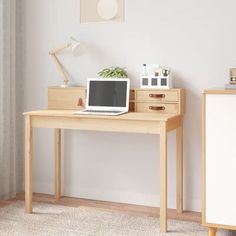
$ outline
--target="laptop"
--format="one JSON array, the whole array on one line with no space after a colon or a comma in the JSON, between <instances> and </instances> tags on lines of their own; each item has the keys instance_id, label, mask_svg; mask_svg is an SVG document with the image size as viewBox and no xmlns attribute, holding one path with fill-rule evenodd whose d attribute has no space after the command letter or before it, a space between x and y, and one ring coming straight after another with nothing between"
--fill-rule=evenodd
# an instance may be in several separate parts
<instances>
[{"instance_id":1,"label":"laptop","mask_svg":"<svg viewBox=\"0 0 236 236\"><path fill-rule=\"evenodd\" d=\"M129 101L130 79L114 79L104 78L106 79L98 78L94 79L88 79L87 84L87 89L86 108L85 110L74 112L74 114L79 114L79 115L83 114L100 115L120 115L129 111Z\"/></svg>"}]
</instances>

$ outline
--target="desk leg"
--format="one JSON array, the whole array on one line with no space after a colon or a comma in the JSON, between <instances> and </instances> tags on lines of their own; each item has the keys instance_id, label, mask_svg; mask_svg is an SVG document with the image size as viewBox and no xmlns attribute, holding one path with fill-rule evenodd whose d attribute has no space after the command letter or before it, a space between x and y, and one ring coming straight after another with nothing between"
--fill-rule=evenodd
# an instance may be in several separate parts
<instances>
[{"instance_id":1,"label":"desk leg","mask_svg":"<svg viewBox=\"0 0 236 236\"><path fill-rule=\"evenodd\" d=\"M55 198L58 199L61 197L61 129L55 129Z\"/></svg>"},{"instance_id":2,"label":"desk leg","mask_svg":"<svg viewBox=\"0 0 236 236\"><path fill-rule=\"evenodd\" d=\"M164 233L167 231L167 137L166 122L161 122L160 139L160 230L163 234Z\"/></svg>"},{"instance_id":3,"label":"desk leg","mask_svg":"<svg viewBox=\"0 0 236 236\"><path fill-rule=\"evenodd\" d=\"M31 117L29 116L25 116L25 212L28 213L32 213L32 141L33 135L31 121Z\"/></svg>"},{"instance_id":4,"label":"desk leg","mask_svg":"<svg viewBox=\"0 0 236 236\"><path fill-rule=\"evenodd\" d=\"M176 133L176 159L176 167L177 165L176 174L177 175L176 178L177 182L176 186L177 190L177 200L176 198L177 206L177 213L182 213L183 211L183 127L181 123L181 126L177 128Z\"/></svg>"},{"instance_id":5,"label":"desk leg","mask_svg":"<svg viewBox=\"0 0 236 236\"><path fill-rule=\"evenodd\" d=\"M210 227L209 230L209 236L216 236L216 228Z\"/></svg>"}]
</instances>

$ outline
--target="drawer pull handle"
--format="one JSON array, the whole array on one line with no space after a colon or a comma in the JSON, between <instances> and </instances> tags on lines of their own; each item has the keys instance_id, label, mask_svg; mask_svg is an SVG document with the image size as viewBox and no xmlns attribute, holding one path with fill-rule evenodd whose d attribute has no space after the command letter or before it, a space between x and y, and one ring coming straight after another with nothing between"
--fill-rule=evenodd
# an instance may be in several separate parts
<instances>
[{"instance_id":1,"label":"drawer pull handle","mask_svg":"<svg viewBox=\"0 0 236 236\"><path fill-rule=\"evenodd\" d=\"M149 109L152 110L158 111L161 110L165 110L165 107L163 106L149 106Z\"/></svg>"},{"instance_id":2,"label":"drawer pull handle","mask_svg":"<svg viewBox=\"0 0 236 236\"><path fill-rule=\"evenodd\" d=\"M165 98L165 94L149 94L149 97L154 98Z\"/></svg>"},{"instance_id":3,"label":"drawer pull handle","mask_svg":"<svg viewBox=\"0 0 236 236\"><path fill-rule=\"evenodd\" d=\"M82 98L79 98L78 101L77 106L82 106L83 105L83 101Z\"/></svg>"}]
</instances>

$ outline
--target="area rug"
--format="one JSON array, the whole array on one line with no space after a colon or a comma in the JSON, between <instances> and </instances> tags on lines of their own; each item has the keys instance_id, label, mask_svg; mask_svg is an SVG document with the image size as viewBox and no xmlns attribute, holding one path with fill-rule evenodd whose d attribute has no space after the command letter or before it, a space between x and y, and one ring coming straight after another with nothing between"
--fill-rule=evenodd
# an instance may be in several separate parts
<instances>
[{"instance_id":1,"label":"area rug","mask_svg":"<svg viewBox=\"0 0 236 236\"><path fill-rule=\"evenodd\" d=\"M207 229L196 223L187 222L172 220L168 220L168 226L169 232L166 234L161 234L159 228L159 219L157 218L144 216L136 216L129 214L114 212L87 207L80 207L76 208L42 203L34 203L34 214L24 214L24 202L18 200L18 202L0 209L0 235L3 236L80 236L158 236L160 235L177 236L181 235L186 236L208 236ZM216 236L225 236L231 235L228 231L220 231Z\"/></svg>"}]
</instances>

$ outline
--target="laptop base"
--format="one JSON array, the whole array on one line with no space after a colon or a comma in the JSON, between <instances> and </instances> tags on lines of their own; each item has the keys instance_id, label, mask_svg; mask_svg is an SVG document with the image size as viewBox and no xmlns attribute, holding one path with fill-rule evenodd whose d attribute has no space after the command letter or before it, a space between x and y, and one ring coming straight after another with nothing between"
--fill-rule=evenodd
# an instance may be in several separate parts
<instances>
[{"instance_id":1,"label":"laptop base","mask_svg":"<svg viewBox=\"0 0 236 236\"><path fill-rule=\"evenodd\" d=\"M79 111L72 113L75 115L98 115L111 116L115 116L123 114L127 112L128 111L110 111L94 110L81 110L83 111Z\"/></svg>"}]
</instances>

